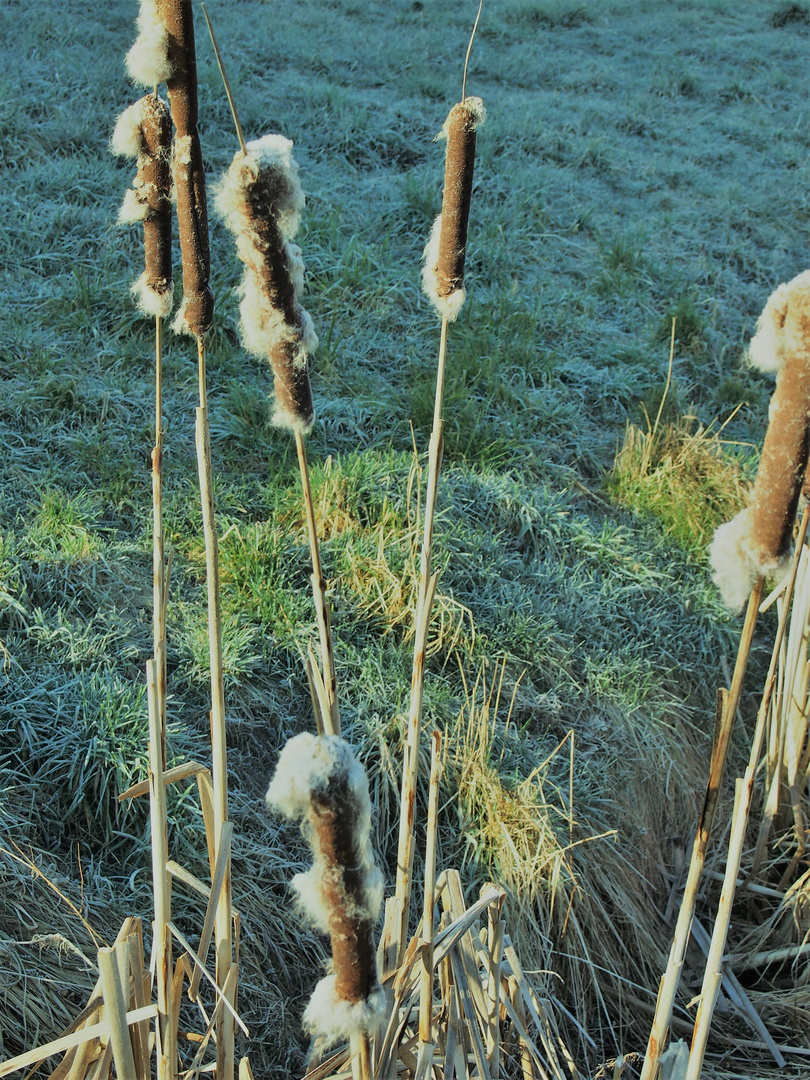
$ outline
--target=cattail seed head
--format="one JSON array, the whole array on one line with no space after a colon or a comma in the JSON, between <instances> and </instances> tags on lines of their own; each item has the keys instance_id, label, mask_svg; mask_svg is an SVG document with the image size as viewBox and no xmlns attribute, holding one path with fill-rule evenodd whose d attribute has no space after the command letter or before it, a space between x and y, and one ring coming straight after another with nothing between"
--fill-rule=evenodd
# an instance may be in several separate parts
<instances>
[{"instance_id":1,"label":"cattail seed head","mask_svg":"<svg viewBox=\"0 0 810 1080\"><path fill-rule=\"evenodd\" d=\"M143 314L165 318L169 313L172 303L171 231L171 121L167 104L154 95L147 95L126 110L119 118L111 140L111 149L118 154L136 157L137 171L132 187L127 191L119 217L120 222L142 221L144 229L145 271L131 289Z\"/></svg>"},{"instance_id":2,"label":"cattail seed head","mask_svg":"<svg viewBox=\"0 0 810 1080\"><path fill-rule=\"evenodd\" d=\"M275 424L305 433L311 427L314 417L306 358L318 345L311 319L299 302L303 291L304 268L300 250L291 240L299 225L304 202L290 140L275 134L247 144L247 153L238 152L218 187L215 205L236 240L237 253L245 268L241 291L241 330L244 347L252 354L267 359L273 368L276 399Z\"/></svg>"},{"instance_id":3,"label":"cattail seed head","mask_svg":"<svg viewBox=\"0 0 810 1080\"><path fill-rule=\"evenodd\" d=\"M464 278L468 223L473 181L477 129L485 122L485 110L480 98L470 97L452 107L441 133L447 142L442 212L436 220L424 255L423 288L439 314L453 321L457 316L465 299Z\"/></svg>"},{"instance_id":4,"label":"cattail seed head","mask_svg":"<svg viewBox=\"0 0 810 1080\"><path fill-rule=\"evenodd\" d=\"M183 273L183 300L173 325L174 331L202 338L210 328L213 320L213 296L209 287L210 261L205 177L197 123L198 118L196 56L191 0L156 0L157 15L166 29L170 70L167 85L172 118L176 131L173 167Z\"/></svg>"},{"instance_id":5,"label":"cattail seed head","mask_svg":"<svg viewBox=\"0 0 810 1080\"><path fill-rule=\"evenodd\" d=\"M283 749L266 797L269 805L291 819L302 820L302 829L313 851L314 863L310 870L292 880L303 907L318 928L330 934L334 973L319 983L305 1015L305 1023L319 1038L329 1042L375 1026L386 1003L378 981L372 929L382 904L383 880L374 860L369 837L371 812L366 775L345 740L335 736L316 737L306 732L289 741Z\"/></svg>"},{"instance_id":6,"label":"cattail seed head","mask_svg":"<svg viewBox=\"0 0 810 1080\"><path fill-rule=\"evenodd\" d=\"M783 572L787 565L796 510L810 455L810 274L809 270L773 292L760 318L750 349L751 362L762 370L777 372L776 386L769 407L769 420L756 479L747 507L731 521L717 529L711 548L711 560L715 579L728 606L738 610L744 603L757 576Z\"/></svg>"}]
</instances>

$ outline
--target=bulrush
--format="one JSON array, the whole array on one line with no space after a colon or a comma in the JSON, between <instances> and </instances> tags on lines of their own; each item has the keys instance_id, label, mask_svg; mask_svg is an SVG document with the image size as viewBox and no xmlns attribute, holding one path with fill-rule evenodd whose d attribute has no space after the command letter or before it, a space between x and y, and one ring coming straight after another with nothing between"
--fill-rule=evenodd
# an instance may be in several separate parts
<instances>
[{"instance_id":1,"label":"bulrush","mask_svg":"<svg viewBox=\"0 0 810 1080\"><path fill-rule=\"evenodd\" d=\"M133 286L133 293L143 314L163 318L168 317L172 304L171 228L171 121L168 106L156 95L150 94L140 99L122 113L118 120L111 141L111 149L119 155L136 158L137 172L131 188L127 191L119 216L121 222L143 221L144 227L145 271Z\"/></svg>"},{"instance_id":2,"label":"bulrush","mask_svg":"<svg viewBox=\"0 0 810 1080\"><path fill-rule=\"evenodd\" d=\"M717 530L711 548L711 559L715 580L728 607L739 610L758 577L773 573L784 574L787 564L795 516L802 483L808 464L810 416L810 271L806 271L787 284L780 285L770 297L760 318L749 350L752 365L766 372L776 372L776 386L770 403L769 420L758 471L748 507Z\"/></svg>"},{"instance_id":3,"label":"bulrush","mask_svg":"<svg viewBox=\"0 0 810 1080\"><path fill-rule=\"evenodd\" d=\"M205 179L197 124L198 120L196 59L191 0L156 0L155 15L165 28L168 45L168 69L167 86L172 118L176 131L174 151L174 178L183 273L183 300L173 325L175 331L191 334L200 340L211 327L213 316L213 296L209 287L210 265Z\"/></svg>"},{"instance_id":4,"label":"bulrush","mask_svg":"<svg viewBox=\"0 0 810 1080\"><path fill-rule=\"evenodd\" d=\"M455 320L465 300L464 277L468 223L473 181L477 128L485 122L485 110L480 97L466 97L463 101L453 106L439 136L447 140L442 212L436 219L424 254L423 289L439 314L450 321Z\"/></svg>"},{"instance_id":5,"label":"bulrush","mask_svg":"<svg viewBox=\"0 0 810 1080\"><path fill-rule=\"evenodd\" d=\"M383 899L383 878L374 861L370 840L371 808L365 771L355 758L349 744L337 736L315 736L306 732L290 740L282 751L267 796L268 805L293 820L299 820L314 857L312 868L292 880L303 909L317 927L330 935L334 971L318 983L304 1016L304 1024L325 1045L377 1029L385 1011L385 995L379 984L372 933Z\"/></svg>"},{"instance_id":6,"label":"bulrush","mask_svg":"<svg viewBox=\"0 0 810 1080\"><path fill-rule=\"evenodd\" d=\"M219 187L215 204L236 240L237 253L245 268L241 291L241 330L244 346L251 354L268 360L273 368L276 400L275 424L304 434L312 427L314 416L306 358L318 345L311 318L299 302L303 291L304 267L299 247L291 242L298 228L304 203L291 141L280 135L270 134L247 144L244 152L237 152Z\"/></svg>"}]
</instances>

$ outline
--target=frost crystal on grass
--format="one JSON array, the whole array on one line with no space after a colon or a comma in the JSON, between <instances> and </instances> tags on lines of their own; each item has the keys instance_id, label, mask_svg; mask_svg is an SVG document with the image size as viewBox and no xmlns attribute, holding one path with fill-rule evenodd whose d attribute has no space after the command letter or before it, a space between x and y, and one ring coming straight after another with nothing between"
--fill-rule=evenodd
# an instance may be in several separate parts
<instances>
[{"instance_id":1,"label":"frost crystal on grass","mask_svg":"<svg viewBox=\"0 0 810 1080\"><path fill-rule=\"evenodd\" d=\"M306 433L314 421L306 358L318 345L311 318L300 304L304 283L304 266L299 247L291 242L299 226L304 197L299 182L297 165L292 155L292 142L280 135L271 134L247 144L247 153L238 152L218 187L216 205L228 229L235 235L238 256L246 268L241 286L240 327L243 344L250 354L270 361L274 374L276 398L275 425Z\"/></svg>"},{"instance_id":2,"label":"frost crystal on grass","mask_svg":"<svg viewBox=\"0 0 810 1080\"><path fill-rule=\"evenodd\" d=\"M787 566L792 530L801 487L808 464L810 424L810 272L805 272L786 284L780 285L770 297L760 318L750 351L752 362L762 370L777 372L776 385L769 408L769 424L763 445L759 468L748 507L717 531L710 552L714 578L728 607L739 610L759 575L784 574Z\"/></svg>"},{"instance_id":3,"label":"frost crystal on grass","mask_svg":"<svg viewBox=\"0 0 810 1080\"><path fill-rule=\"evenodd\" d=\"M169 46L167 28L158 13L156 0L141 0L139 15L137 21L138 36L126 57L126 67L135 84L150 88L168 80L173 70L169 58Z\"/></svg>"},{"instance_id":4,"label":"frost crystal on grass","mask_svg":"<svg viewBox=\"0 0 810 1080\"><path fill-rule=\"evenodd\" d=\"M383 900L383 878L374 861L370 840L371 808L366 775L347 742L336 736L316 737L306 732L289 741L281 753L274 776L267 793L267 804L293 820L302 820L302 830L315 856L312 868L292 879L302 907L319 929L330 934L334 973L318 984L305 1016L305 1025L327 1044L356 1032L372 1030L380 1017L385 999L378 982L371 924L377 919Z\"/></svg>"}]
</instances>

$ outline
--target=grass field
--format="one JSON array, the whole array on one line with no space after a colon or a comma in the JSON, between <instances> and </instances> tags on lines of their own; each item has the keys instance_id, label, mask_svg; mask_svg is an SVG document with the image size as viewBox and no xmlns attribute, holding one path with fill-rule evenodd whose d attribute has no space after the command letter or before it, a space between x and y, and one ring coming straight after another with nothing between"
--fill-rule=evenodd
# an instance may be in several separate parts
<instances>
[{"instance_id":1,"label":"grass field","mask_svg":"<svg viewBox=\"0 0 810 1080\"><path fill-rule=\"evenodd\" d=\"M770 380L746 368L745 345L771 289L808 267L808 8L766 0L597 0L485 0L467 86L486 103L471 216L467 303L450 335L436 559L442 569L425 697L425 721L451 733L441 832L442 858L478 884L491 875L512 890L512 929L547 996L572 1016L567 1029L580 1068L589 1075L616 1054L642 1051L668 944L669 871L692 832L705 778L716 690L734 656L740 620L725 614L710 578L705 549L714 527L740 507L767 421ZM109 940L125 914L150 915L147 807L122 808L116 795L146 773L145 660L151 653L152 326L134 311L128 285L140 273L141 235L115 224L131 171L106 148L117 115L137 96L123 73L137 5L7 0L0 8L0 616L0 1050L8 1056L63 1029L87 998L94 933ZM293 140L308 201L299 238L307 268L306 304L321 340L311 372L318 421L307 442L332 604L342 721L371 775L377 845L390 876L396 839L398 773L409 684L417 547L417 502L432 414L438 324L420 290L420 255L441 200L443 150L432 141L461 90L461 67L476 6L423 0L221 1L208 4L248 138L278 130ZM306 858L298 832L268 817L262 798L282 740L313 722L301 655L316 634L294 444L270 423L270 373L240 349L233 290L241 273L223 224L211 215L216 319L209 344L210 407L220 548L234 823L234 904L243 912L241 995L256 1075L285 1077L302 1069L301 1009L325 958L324 944L290 910L287 880ZM206 760L208 702L204 562L194 451L195 362L187 342L169 335L166 352L166 532L174 553L169 620L169 715L173 754ZM213 53L198 25L202 150L213 183L237 148ZM182 790L173 794L171 845L192 865L203 860L195 804ZM781 1041L807 1046L807 988L793 1010L768 1014ZM765 618L742 711L749 721L774 629ZM748 1030L731 1016L712 1050L715 1075L738 1075L723 1055ZM672 382L665 396L672 318L676 318ZM751 989L766 1013L774 988Z\"/></svg>"}]
</instances>

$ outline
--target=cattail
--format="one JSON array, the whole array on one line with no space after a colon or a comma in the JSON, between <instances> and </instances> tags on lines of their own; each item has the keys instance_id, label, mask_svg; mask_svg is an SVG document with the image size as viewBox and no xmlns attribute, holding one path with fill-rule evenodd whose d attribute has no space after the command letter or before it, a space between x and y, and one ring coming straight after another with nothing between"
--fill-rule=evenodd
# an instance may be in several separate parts
<instances>
[{"instance_id":1,"label":"cattail","mask_svg":"<svg viewBox=\"0 0 810 1080\"><path fill-rule=\"evenodd\" d=\"M201 340L211 326L213 318L213 296L209 287L210 263L205 178L198 129L196 58L191 0L155 0L154 15L166 30L168 64L167 85L172 118L176 130L174 150L174 179L183 273L183 300L173 325L175 332L191 334Z\"/></svg>"},{"instance_id":2,"label":"cattail","mask_svg":"<svg viewBox=\"0 0 810 1080\"><path fill-rule=\"evenodd\" d=\"M366 775L347 742L336 736L317 737L306 732L290 740L283 749L266 797L269 805L289 818L302 821L302 830L315 856L312 868L292 880L303 909L319 929L330 935L334 972L319 982L304 1015L304 1025L326 1045L360 1033L369 1033L379 1025L386 1001L378 980L372 930L382 904L383 878L374 861L370 840L371 809Z\"/></svg>"},{"instance_id":3,"label":"cattail","mask_svg":"<svg viewBox=\"0 0 810 1080\"><path fill-rule=\"evenodd\" d=\"M444 186L441 214L437 217L424 253L423 289L439 314L451 321L455 320L465 300L464 277L468 222L473 180L477 128L485 122L485 109L480 98L468 97L451 109L440 136L447 139Z\"/></svg>"},{"instance_id":4,"label":"cattail","mask_svg":"<svg viewBox=\"0 0 810 1080\"><path fill-rule=\"evenodd\" d=\"M144 227L145 271L131 288L140 309L146 315L164 318L170 313L172 303L171 230L171 121L167 104L155 95L147 95L128 108L118 119L111 141L111 149L119 155L136 158L137 172L131 188L127 191L119 216L121 222L143 221Z\"/></svg>"},{"instance_id":5,"label":"cattail","mask_svg":"<svg viewBox=\"0 0 810 1080\"><path fill-rule=\"evenodd\" d=\"M242 341L252 355L269 359L274 373L276 401L275 424L304 434L312 426L314 415L306 359L318 345L311 318L299 302L303 292L304 268L299 247L291 242L299 226L304 200L290 141L280 135L269 135L246 144L246 152L238 152L219 186L215 204L230 231L235 235L238 255L245 267L240 304Z\"/></svg>"},{"instance_id":6,"label":"cattail","mask_svg":"<svg viewBox=\"0 0 810 1080\"><path fill-rule=\"evenodd\" d=\"M745 601L757 577L773 573L781 575L786 571L795 515L810 450L810 271L806 271L787 284L782 284L770 297L760 318L750 348L750 358L753 365L763 371L776 373L776 386L770 403L769 420L758 471L748 506L732 520L718 528L711 546L711 559L715 580L728 607L738 610Z\"/></svg>"}]
</instances>

